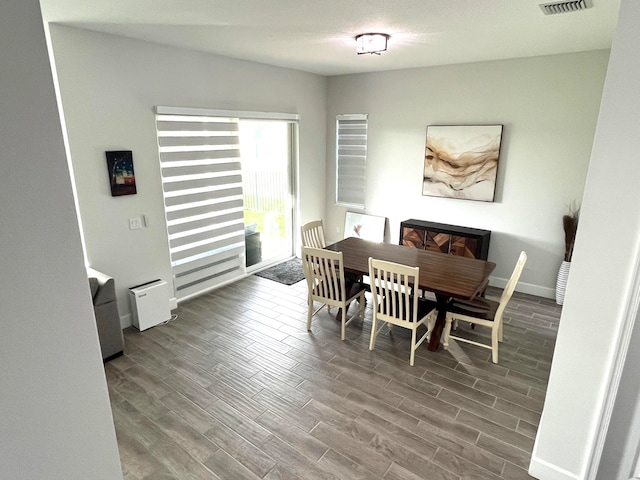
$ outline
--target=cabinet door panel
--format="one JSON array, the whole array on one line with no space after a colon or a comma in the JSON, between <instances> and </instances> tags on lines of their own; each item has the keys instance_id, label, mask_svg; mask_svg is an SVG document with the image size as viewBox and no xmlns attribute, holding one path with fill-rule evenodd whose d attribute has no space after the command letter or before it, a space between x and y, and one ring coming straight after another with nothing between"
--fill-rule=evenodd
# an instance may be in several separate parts
<instances>
[{"instance_id":1,"label":"cabinet door panel","mask_svg":"<svg viewBox=\"0 0 640 480\"><path fill-rule=\"evenodd\" d=\"M420 229L416 229L407 227L403 227L402 244L406 246L424 249L425 239L425 231Z\"/></svg>"},{"instance_id":2,"label":"cabinet door panel","mask_svg":"<svg viewBox=\"0 0 640 480\"><path fill-rule=\"evenodd\" d=\"M425 249L438 252L445 253L449 253L451 237L451 234L436 232L426 231L426 242Z\"/></svg>"},{"instance_id":3,"label":"cabinet door panel","mask_svg":"<svg viewBox=\"0 0 640 480\"><path fill-rule=\"evenodd\" d=\"M483 230L411 219L401 222L400 235L400 244L442 253L487 260L491 231Z\"/></svg>"},{"instance_id":4,"label":"cabinet door panel","mask_svg":"<svg viewBox=\"0 0 640 480\"><path fill-rule=\"evenodd\" d=\"M478 238L471 238L452 235L450 254L454 255L472 258L477 258L478 248Z\"/></svg>"}]
</instances>

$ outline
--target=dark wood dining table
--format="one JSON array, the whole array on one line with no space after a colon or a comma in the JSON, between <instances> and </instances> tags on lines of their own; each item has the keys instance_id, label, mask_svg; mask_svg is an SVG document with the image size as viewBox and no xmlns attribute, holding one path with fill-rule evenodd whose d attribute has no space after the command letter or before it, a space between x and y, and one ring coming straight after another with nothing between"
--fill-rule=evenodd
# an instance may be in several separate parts
<instances>
[{"instance_id":1,"label":"dark wood dining table","mask_svg":"<svg viewBox=\"0 0 640 480\"><path fill-rule=\"evenodd\" d=\"M343 252L344 269L359 275L368 275L368 257L421 268L418 288L435 294L438 306L438 314L434 330L431 334L428 348L431 352L437 350L445 323L447 304L451 298L471 299L483 291L488 284L489 277L497 264L489 261L451 255L405 246L367 241L354 237L350 237L326 247L327 250Z\"/></svg>"}]
</instances>

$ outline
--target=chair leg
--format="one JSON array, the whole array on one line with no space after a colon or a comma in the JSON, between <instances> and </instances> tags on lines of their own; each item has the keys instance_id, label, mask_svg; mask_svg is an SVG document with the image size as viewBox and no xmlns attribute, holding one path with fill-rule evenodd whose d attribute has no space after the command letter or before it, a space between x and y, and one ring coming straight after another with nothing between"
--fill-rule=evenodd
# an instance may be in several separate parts
<instances>
[{"instance_id":1,"label":"chair leg","mask_svg":"<svg viewBox=\"0 0 640 480\"><path fill-rule=\"evenodd\" d=\"M498 364L498 348L499 340L499 327L495 328L492 328L492 360L494 364Z\"/></svg>"},{"instance_id":2,"label":"chair leg","mask_svg":"<svg viewBox=\"0 0 640 480\"><path fill-rule=\"evenodd\" d=\"M369 349L371 352L374 348L374 346L377 334L377 319L375 314L374 313L372 321L371 332Z\"/></svg>"},{"instance_id":3,"label":"chair leg","mask_svg":"<svg viewBox=\"0 0 640 480\"><path fill-rule=\"evenodd\" d=\"M313 312L313 301L311 297L309 297L308 300L308 310L307 327L307 331L311 331L311 324Z\"/></svg>"},{"instance_id":4,"label":"chair leg","mask_svg":"<svg viewBox=\"0 0 640 480\"><path fill-rule=\"evenodd\" d=\"M341 340L345 341L346 333L346 321L347 311L349 307L347 304L346 308L342 308L341 327Z\"/></svg>"},{"instance_id":5,"label":"chair leg","mask_svg":"<svg viewBox=\"0 0 640 480\"><path fill-rule=\"evenodd\" d=\"M410 362L410 366L414 366L415 353L416 347L416 329L414 328L413 327L412 332L411 349Z\"/></svg>"}]
</instances>

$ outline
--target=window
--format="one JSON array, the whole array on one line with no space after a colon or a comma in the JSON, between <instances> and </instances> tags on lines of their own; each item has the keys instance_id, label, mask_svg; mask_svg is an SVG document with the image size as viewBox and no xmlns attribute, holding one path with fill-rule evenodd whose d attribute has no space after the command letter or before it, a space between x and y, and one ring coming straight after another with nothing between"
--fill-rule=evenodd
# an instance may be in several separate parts
<instances>
[{"instance_id":1,"label":"window","mask_svg":"<svg viewBox=\"0 0 640 480\"><path fill-rule=\"evenodd\" d=\"M336 204L360 208L365 208L365 189L367 145L367 114L352 114L350 115L337 115L336 120L336 137L337 141L336 156Z\"/></svg>"}]
</instances>

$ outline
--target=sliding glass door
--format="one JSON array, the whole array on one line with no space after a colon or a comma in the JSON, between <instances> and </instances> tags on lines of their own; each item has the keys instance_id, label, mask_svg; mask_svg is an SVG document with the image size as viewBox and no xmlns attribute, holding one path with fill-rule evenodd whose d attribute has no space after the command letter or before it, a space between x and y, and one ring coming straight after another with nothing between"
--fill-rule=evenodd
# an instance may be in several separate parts
<instances>
[{"instance_id":1,"label":"sliding glass door","mask_svg":"<svg viewBox=\"0 0 640 480\"><path fill-rule=\"evenodd\" d=\"M289 257L293 256L293 198L292 189L293 141L295 137L295 123L284 120L250 120L240 119L239 128L241 164L243 181L246 263L247 268L251 271Z\"/></svg>"},{"instance_id":2,"label":"sliding glass door","mask_svg":"<svg viewBox=\"0 0 640 480\"><path fill-rule=\"evenodd\" d=\"M292 168L298 115L258 112L245 112L158 106L156 110L157 132L170 257L176 298L180 301L241 278L245 273L293 256L293 205Z\"/></svg>"}]
</instances>

